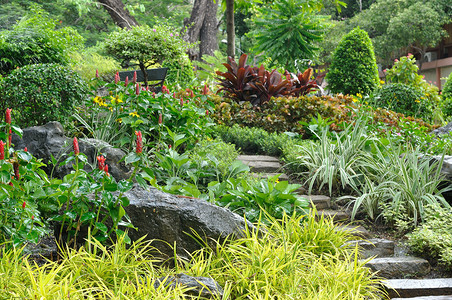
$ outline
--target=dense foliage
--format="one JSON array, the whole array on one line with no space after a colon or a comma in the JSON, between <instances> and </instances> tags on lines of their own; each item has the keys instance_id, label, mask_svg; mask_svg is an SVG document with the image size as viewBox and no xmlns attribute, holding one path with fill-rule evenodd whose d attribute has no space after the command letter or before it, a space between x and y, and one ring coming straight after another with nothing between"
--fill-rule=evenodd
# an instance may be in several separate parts
<instances>
[{"instance_id":1,"label":"dense foliage","mask_svg":"<svg viewBox=\"0 0 452 300\"><path fill-rule=\"evenodd\" d=\"M68 66L64 66L57 64L35 64L25 66L14 70L5 78L0 93L0 109L4 111L7 108L15 108L14 112L17 117L17 124L22 127L42 125L50 121L59 121L64 122L74 111L75 106L83 102L88 92L87 85L78 74L71 70Z\"/></svg>"},{"instance_id":2,"label":"dense foliage","mask_svg":"<svg viewBox=\"0 0 452 300\"><path fill-rule=\"evenodd\" d=\"M0 74L6 74L18 67L22 67L29 64L46 63L51 63L68 64L70 60L70 52L80 48L83 42L83 38L73 29L69 27L61 27L59 23L49 17L48 13L39 9L32 9L28 14L15 24L11 30L0 31Z\"/></svg>"},{"instance_id":3,"label":"dense foliage","mask_svg":"<svg viewBox=\"0 0 452 300\"><path fill-rule=\"evenodd\" d=\"M358 28L354 28L351 32L344 36L333 54L333 58L326 77L328 84L328 88L334 93L340 93L353 95L360 94L364 95L369 94L379 86L378 70L372 43L366 32Z\"/></svg>"}]
</instances>

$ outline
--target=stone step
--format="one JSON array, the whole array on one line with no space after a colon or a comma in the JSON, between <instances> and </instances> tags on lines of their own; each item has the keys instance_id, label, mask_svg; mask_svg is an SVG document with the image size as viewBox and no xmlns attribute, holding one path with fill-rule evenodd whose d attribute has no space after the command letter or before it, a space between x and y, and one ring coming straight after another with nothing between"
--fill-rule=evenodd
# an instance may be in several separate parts
<instances>
[{"instance_id":1,"label":"stone step","mask_svg":"<svg viewBox=\"0 0 452 300\"><path fill-rule=\"evenodd\" d=\"M376 256L377 257L388 257L394 255L394 242L390 240L375 238L374 239L349 241L347 244L354 246L358 245L360 249L360 253L361 257L365 259Z\"/></svg>"},{"instance_id":2,"label":"stone step","mask_svg":"<svg viewBox=\"0 0 452 300\"><path fill-rule=\"evenodd\" d=\"M425 299L442 299L452 299L452 296L446 296L448 295L452 295L452 278L438 278L436 279L394 279L386 280L384 283L389 296L392 298L396 298L397 297L401 298L418 299L416 300Z\"/></svg>"},{"instance_id":3,"label":"stone step","mask_svg":"<svg viewBox=\"0 0 452 300\"><path fill-rule=\"evenodd\" d=\"M430 271L430 265L428 261L424 259L416 257L408 256L402 256L398 257L386 257L376 258L371 260L364 265L372 270L372 271L377 272L377 276L378 276L390 279L413 277L421 277L427 275Z\"/></svg>"},{"instance_id":4,"label":"stone step","mask_svg":"<svg viewBox=\"0 0 452 300\"><path fill-rule=\"evenodd\" d=\"M329 196L321 195L306 195L302 194L304 195L299 195L309 200L310 201L310 205L311 209L313 204L318 210L322 210L331 208L331 199Z\"/></svg>"},{"instance_id":5,"label":"stone step","mask_svg":"<svg viewBox=\"0 0 452 300\"><path fill-rule=\"evenodd\" d=\"M251 173L251 175L257 178L269 179L268 178L278 175L279 174L281 175L277 178L281 181L288 181L289 179L289 178L286 174L282 173Z\"/></svg>"},{"instance_id":6,"label":"stone step","mask_svg":"<svg viewBox=\"0 0 452 300\"><path fill-rule=\"evenodd\" d=\"M366 238L370 238L371 234L367 229L361 226L351 225L338 225L336 228L336 230L346 231L351 233L354 236L366 239Z\"/></svg>"},{"instance_id":7,"label":"stone step","mask_svg":"<svg viewBox=\"0 0 452 300\"><path fill-rule=\"evenodd\" d=\"M334 222L345 222L349 221L350 217L350 213L349 215L347 212L339 210L318 210L316 213L316 219L318 219L322 216L332 218Z\"/></svg>"},{"instance_id":8,"label":"stone step","mask_svg":"<svg viewBox=\"0 0 452 300\"><path fill-rule=\"evenodd\" d=\"M241 161L246 165L249 166L252 172L261 173L277 173L281 171L282 166L280 163L278 158L269 156L259 155L239 155L237 159Z\"/></svg>"}]
</instances>

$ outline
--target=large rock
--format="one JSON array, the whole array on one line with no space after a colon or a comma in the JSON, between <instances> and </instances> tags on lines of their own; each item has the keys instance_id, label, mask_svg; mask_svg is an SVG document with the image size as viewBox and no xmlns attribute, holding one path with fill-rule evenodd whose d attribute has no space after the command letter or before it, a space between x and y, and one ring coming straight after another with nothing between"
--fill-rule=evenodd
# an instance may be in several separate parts
<instances>
[{"instance_id":1,"label":"large rock","mask_svg":"<svg viewBox=\"0 0 452 300\"><path fill-rule=\"evenodd\" d=\"M43 169L49 174L52 174L53 177L61 178L72 170L72 164L60 167L54 167L49 163L52 156L60 161L64 160L64 155L72 152L72 139L65 136L63 126L58 122L50 122L42 126L36 126L24 129L22 138L14 134L12 139L15 149L23 149L26 147L31 154L40 159L48 166ZM119 163L119 161L125 154L122 150L114 148L110 145L101 141L93 139L80 139L79 144L80 152L87 155L89 163L94 166L97 164L96 155L102 153L106 158L106 162L109 166L109 172L116 180L127 179L130 177L131 171L123 162ZM87 165L85 170L90 171L91 167Z\"/></svg>"},{"instance_id":2,"label":"large rock","mask_svg":"<svg viewBox=\"0 0 452 300\"><path fill-rule=\"evenodd\" d=\"M438 128L432 131L437 135L441 135L448 134L452 132L452 121L445 126Z\"/></svg>"},{"instance_id":3,"label":"large rock","mask_svg":"<svg viewBox=\"0 0 452 300\"><path fill-rule=\"evenodd\" d=\"M241 237L246 224L244 218L224 208L219 207L203 200L193 198L177 196L165 193L151 187L149 191L135 185L132 189L124 194L131 202L125 209L133 224L139 230L129 230L129 235L133 241L145 236L150 240L157 240L152 244L165 255L169 257L175 255L171 246L176 245L176 250L179 255L184 256L200 248L199 241L193 237L193 231L197 233L199 238L213 247L215 247L214 241L224 239L228 236ZM249 228L253 229L252 224L248 223Z\"/></svg>"}]
</instances>

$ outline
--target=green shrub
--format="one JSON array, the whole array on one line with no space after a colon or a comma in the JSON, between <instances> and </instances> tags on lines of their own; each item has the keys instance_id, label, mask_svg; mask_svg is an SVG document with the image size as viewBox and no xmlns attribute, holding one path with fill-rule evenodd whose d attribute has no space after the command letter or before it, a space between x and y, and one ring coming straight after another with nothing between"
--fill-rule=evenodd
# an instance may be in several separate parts
<instances>
[{"instance_id":1,"label":"green shrub","mask_svg":"<svg viewBox=\"0 0 452 300\"><path fill-rule=\"evenodd\" d=\"M410 102L408 103L402 103L400 102L396 105L401 105L402 109L398 112L410 114L416 114L420 117L422 117L427 120L431 120L437 123L442 123L442 115L440 105L441 100L436 86L428 83L424 80L422 75L418 75L418 71L419 69L416 63L416 60L412 54L408 54L407 56L403 56L395 60L393 67L386 72L386 79L391 83L397 83L406 85L417 91L422 95L422 99L416 99L420 102L410 103L412 97L403 102ZM403 108L408 109L403 112Z\"/></svg>"},{"instance_id":2,"label":"green shrub","mask_svg":"<svg viewBox=\"0 0 452 300\"><path fill-rule=\"evenodd\" d=\"M215 132L224 142L235 144L243 153L250 154L263 154L273 156L280 156L282 153L282 147L293 142L293 138L286 134L269 133L263 129L254 127L241 127L236 124L231 127L227 126L218 126L215 128Z\"/></svg>"},{"instance_id":3,"label":"green shrub","mask_svg":"<svg viewBox=\"0 0 452 300\"><path fill-rule=\"evenodd\" d=\"M377 105L397 112L416 117L428 117L432 112L432 108L423 95L419 90L409 85L401 83L392 83L390 84L386 84L376 91L374 95L375 101Z\"/></svg>"},{"instance_id":4,"label":"green shrub","mask_svg":"<svg viewBox=\"0 0 452 300\"><path fill-rule=\"evenodd\" d=\"M7 108L14 108L13 112L16 113L17 124L22 127L26 127L45 124L50 121L63 121L73 113L74 106L80 103L86 97L87 91L86 83L82 80L78 74L73 71L68 67L56 64L38 64L34 65L29 65L12 71L5 80L0 95L1 100L0 105L0 111L4 111Z\"/></svg>"},{"instance_id":5,"label":"green shrub","mask_svg":"<svg viewBox=\"0 0 452 300\"><path fill-rule=\"evenodd\" d=\"M441 96L443 103L443 114L446 116L452 116L452 72L448 77L443 87Z\"/></svg>"},{"instance_id":6,"label":"green shrub","mask_svg":"<svg viewBox=\"0 0 452 300\"><path fill-rule=\"evenodd\" d=\"M422 225L414 230L411 234L407 235L408 239L408 245L413 252L419 255L426 256L431 259L438 259L439 263L452 270L452 216L450 208L446 208L438 206L430 205L425 207L424 214L425 221Z\"/></svg>"},{"instance_id":7,"label":"green shrub","mask_svg":"<svg viewBox=\"0 0 452 300\"><path fill-rule=\"evenodd\" d=\"M360 94L364 95L369 94L379 86L379 78L373 46L371 41L367 33L359 28L353 29L349 34L345 35L333 53L333 59L327 74L326 79L328 83L328 88L334 93L340 93L353 95Z\"/></svg>"},{"instance_id":8,"label":"green shrub","mask_svg":"<svg viewBox=\"0 0 452 300\"><path fill-rule=\"evenodd\" d=\"M12 30L4 31L0 32L0 73L7 74L16 68L30 64L45 63L51 63L68 64L70 60L69 53L73 50L80 49L83 44L83 38L73 29L69 27L62 28L57 21L51 19L47 13L40 9L34 8L14 26Z\"/></svg>"},{"instance_id":9,"label":"green shrub","mask_svg":"<svg viewBox=\"0 0 452 300\"><path fill-rule=\"evenodd\" d=\"M184 55L182 60L165 60L161 66L169 68L165 81L170 85L178 85L182 87L186 87L193 81L195 77L192 64L186 55Z\"/></svg>"}]
</instances>

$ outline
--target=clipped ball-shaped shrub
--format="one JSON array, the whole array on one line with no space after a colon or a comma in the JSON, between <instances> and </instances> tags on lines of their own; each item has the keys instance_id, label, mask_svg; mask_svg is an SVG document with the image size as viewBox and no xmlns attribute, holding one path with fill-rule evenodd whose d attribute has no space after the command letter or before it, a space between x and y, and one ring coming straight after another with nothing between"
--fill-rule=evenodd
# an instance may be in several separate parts
<instances>
[{"instance_id":1,"label":"clipped ball-shaped shrub","mask_svg":"<svg viewBox=\"0 0 452 300\"><path fill-rule=\"evenodd\" d=\"M16 124L22 127L26 127L45 124L50 121L63 121L74 112L74 107L82 102L88 92L86 83L82 80L80 76L68 67L56 64L37 64L23 67L14 70L6 77L0 90L0 111L4 111L7 108L12 108L15 115Z\"/></svg>"},{"instance_id":2,"label":"clipped ball-shaped shrub","mask_svg":"<svg viewBox=\"0 0 452 300\"><path fill-rule=\"evenodd\" d=\"M327 74L326 78L329 90L334 93L340 93L354 95L359 94L368 95L379 86L378 68L376 62L373 45L367 33L357 27L347 34L343 38L333 53L333 59Z\"/></svg>"},{"instance_id":3,"label":"clipped ball-shaped shrub","mask_svg":"<svg viewBox=\"0 0 452 300\"><path fill-rule=\"evenodd\" d=\"M431 114L432 110L422 92L414 87L413 86L400 83L393 83L391 84L387 84L383 86L375 92L374 96L377 106L389 109L407 115L419 117L425 116Z\"/></svg>"}]
</instances>

